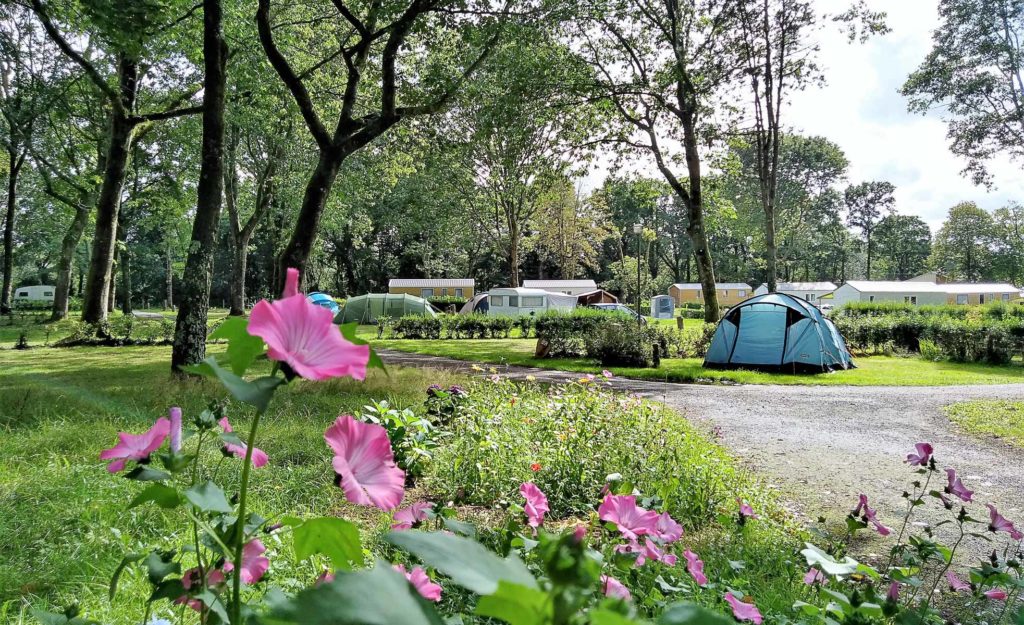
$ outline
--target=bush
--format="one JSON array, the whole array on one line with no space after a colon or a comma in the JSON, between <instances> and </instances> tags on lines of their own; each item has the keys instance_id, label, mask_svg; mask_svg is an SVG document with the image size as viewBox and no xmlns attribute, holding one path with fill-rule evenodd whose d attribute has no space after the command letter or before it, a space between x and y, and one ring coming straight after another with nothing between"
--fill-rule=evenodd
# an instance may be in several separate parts
<instances>
[{"instance_id":1,"label":"bush","mask_svg":"<svg viewBox=\"0 0 1024 625\"><path fill-rule=\"evenodd\" d=\"M596 359L604 366L648 367L657 366L664 348L660 345L658 333L645 326L638 327L635 322L619 323L601 325L584 338L587 357Z\"/></svg>"},{"instance_id":2,"label":"bush","mask_svg":"<svg viewBox=\"0 0 1024 625\"><path fill-rule=\"evenodd\" d=\"M578 308L568 313L552 311L537 316L534 323L537 338L548 341L549 345L549 356L554 357L577 357L587 355L586 338L595 334L603 325L627 322L636 323L631 317L587 308Z\"/></svg>"},{"instance_id":3,"label":"bush","mask_svg":"<svg viewBox=\"0 0 1024 625\"><path fill-rule=\"evenodd\" d=\"M392 337L403 339L440 339L442 334L443 322L441 318L428 315L405 315L394 321L392 328Z\"/></svg>"},{"instance_id":4,"label":"bush","mask_svg":"<svg viewBox=\"0 0 1024 625\"><path fill-rule=\"evenodd\" d=\"M426 299L431 304L442 310L447 310L449 307L454 306L457 312L463 305L467 303L468 299L464 297L450 296L434 296Z\"/></svg>"}]
</instances>

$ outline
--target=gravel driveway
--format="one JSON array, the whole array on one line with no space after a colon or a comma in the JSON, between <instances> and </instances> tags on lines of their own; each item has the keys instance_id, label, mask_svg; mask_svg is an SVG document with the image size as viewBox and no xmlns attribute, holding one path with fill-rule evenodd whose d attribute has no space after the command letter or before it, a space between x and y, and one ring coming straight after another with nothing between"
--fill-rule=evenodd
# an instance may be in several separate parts
<instances>
[{"instance_id":1,"label":"gravel driveway","mask_svg":"<svg viewBox=\"0 0 1024 625\"><path fill-rule=\"evenodd\" d=\"M1024 398L1024 384L927 387L720 385L678 384L615 378L611 386L663 402L694 421L714 428L728 448L789 500L798 514L805 512L812 519L827 510L834 519L855 505L858 492L868 494L884 523L896 525L906 507L901 495L912 475L903 459L917 441L933 443L939 467L955 467L978 502L992 502L1009 518L1024 523L1024 452L996 440L969 436L956 429L943 414L942 406L970 399ZM380 352L386 363L469 371L472 363L444 358L385 350ZM579 379L580 374L519 367L500 367L501 374L519 378L534 374L538 380L557 382ZM980 503L974 507L974 516L987 518L987 512ZM923 510L933 510L937 507L930 502Z\"/></svg>"}]
</instances>

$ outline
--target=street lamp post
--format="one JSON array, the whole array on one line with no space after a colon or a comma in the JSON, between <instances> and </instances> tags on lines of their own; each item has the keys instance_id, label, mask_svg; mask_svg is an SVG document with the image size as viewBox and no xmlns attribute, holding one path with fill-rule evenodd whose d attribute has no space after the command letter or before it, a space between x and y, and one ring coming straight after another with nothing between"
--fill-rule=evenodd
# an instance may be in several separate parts
<instances>
[{"instance_id":1,"label":"street lamp post","mask_svg":"<svg viewBox=\"0 0 1024 625\"><path fill-rule=\"evenodd\" d=\"M642 224L637 223L633 225L633 231L636 236L637 244L637 255L636 259L637 265L637 282L636 301L637 323L639 328L642 319L641 302L641 258Z\"/></svg>"}]
</instances>

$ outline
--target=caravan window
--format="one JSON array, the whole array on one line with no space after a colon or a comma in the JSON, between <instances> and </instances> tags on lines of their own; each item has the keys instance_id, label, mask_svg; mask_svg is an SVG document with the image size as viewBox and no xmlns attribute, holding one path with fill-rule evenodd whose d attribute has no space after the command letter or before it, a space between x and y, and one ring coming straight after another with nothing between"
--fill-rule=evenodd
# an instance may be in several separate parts
<instances>
[{"instance_id":1,"label":"caravan window","mask_svg":"<svg viewBox=\"0 0 1024 625\"><path fill-rule=\"evenodd\" d=\"M1009 301L1010 299L1010 297L1008 293L1003 293L1002 296L1002 300L1005 301Z\"/></svg>"},{"instance_id":2,"label":"caravan window","mask_svg":"<svg viewBox=\"0 0 1024 625\"><path fill-rule=\"evenodd\" d=\"M959 305L964 305L968 304L968 295L966 294L958 294L956 297L956 303Z\"/></svg>"},{"instance_id":3,"label":"caravan window","mask_svg":"<svg viewBox=\"0 0 1024 625\"><path fill-rule=\"evenodd\" d=\"M541 296L524 296L522 302L522 307L542 307L544 304L544 298Z\"/></svg>"},{"instance_id":4,"label":"caravan window","mask_svg":"<svg viewBox=\"0 0 1024 625\"><path fill-rule=\"evenodd\" d=\"M51 291L44 291L43 294L44 297L53 297L54 295L55 294Z\"/></svg>"},{"instance_id":5,"label":"caravan window","mask_svg":"<svg viewBox=\"0 0 1024 625\"><path fill-rule=\"evenodd\" d=\"M18 293L18 297L28 297L29 294L28 291L21 291Z\"/></svg>"},{"instance_id":6,"label":"caravan window","mask_svg":"<svg viewBox=\"0 0 1024 625\"><path fill-rule=\"evenodd\" d=\"M490 295L490 304L493 306L503 306L505 305L504 301L506 296L500 295Z\"/></svg>"},{"instance_id":7,"label":"caravan window","mask_svg":"<svg viewBox=\"0 0 1024 625\"><path fill-rule=\"evenodd\" d=\"M508 307L519 307L519 297L516 295L509 295L508 298Z\"/></svg>"},{"instance_id":8,"label":"caravan window","mask_svg":"<svg viewBox=\"0 0 1024 625\"><path fill-rule=\"evenodd\" d=\"M917 305L917 297L915 296L905 296L905 303L913 305Z\"/></svg>"}]
</instances>

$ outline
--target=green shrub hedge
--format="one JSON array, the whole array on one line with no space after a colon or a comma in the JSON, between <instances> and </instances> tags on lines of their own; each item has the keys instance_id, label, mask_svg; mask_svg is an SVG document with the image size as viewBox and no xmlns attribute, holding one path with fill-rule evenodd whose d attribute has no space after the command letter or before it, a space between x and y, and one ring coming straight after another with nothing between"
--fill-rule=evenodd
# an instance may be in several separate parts
<instances>
[{"instance_id":1,"label":"green shrub hedge","mask_svg":"<svg viewBox=\"0 0 1024 625\"><path fill-rule=\"evenodd\" d=\"M391 338L404 339L485 339L508 338L513 327L518 327L525 338L528 334L532 321L528 318L523 319L475 314L470 315L442 314L435 317L427 315L407 315L388 322Z\"/></svg>"}]
</instances>

